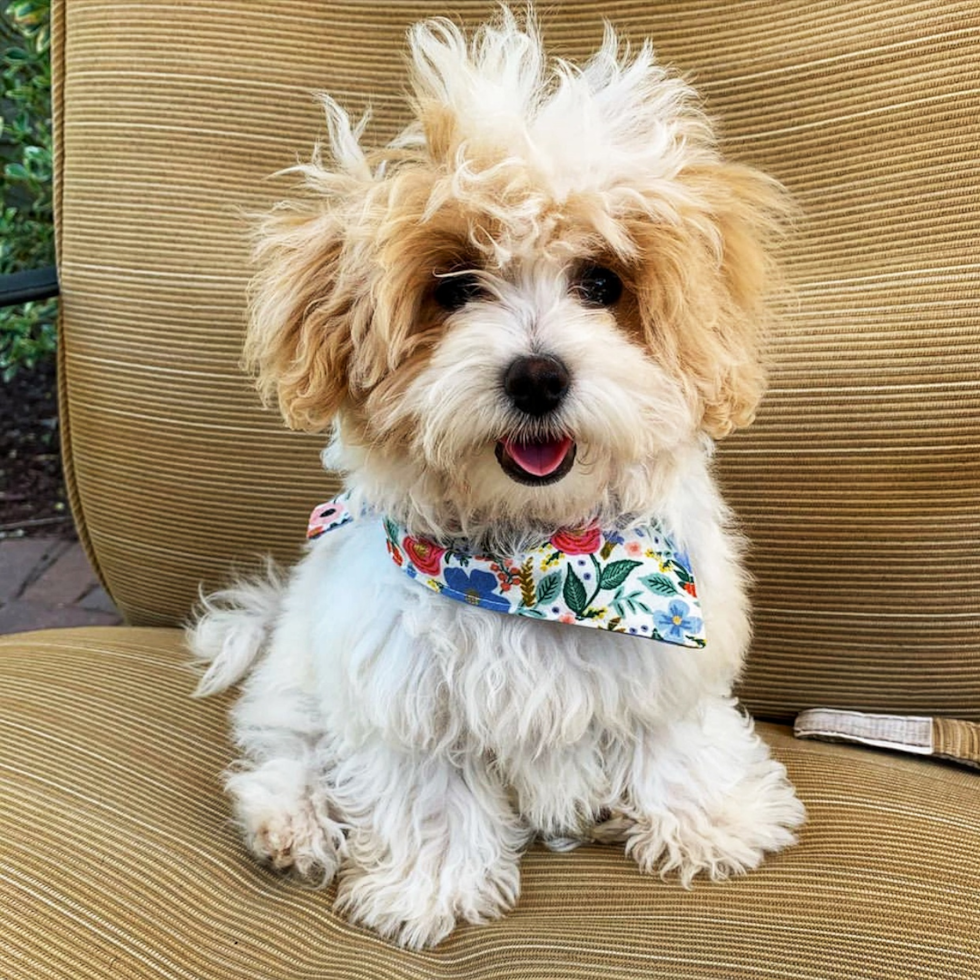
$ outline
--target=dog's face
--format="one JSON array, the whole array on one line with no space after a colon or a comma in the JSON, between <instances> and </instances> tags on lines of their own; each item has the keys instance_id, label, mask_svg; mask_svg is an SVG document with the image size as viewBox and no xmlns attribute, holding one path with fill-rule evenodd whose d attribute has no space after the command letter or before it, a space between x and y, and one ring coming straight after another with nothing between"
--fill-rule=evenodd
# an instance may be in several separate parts
<instances>
[{"instance_id":1,"label":"dog's face","mask_svg":"<svg viewBox=\"0 0 980 980\"><path fill-rule=\"evenodd\" d=\"M389 508L409 501L437 529L469 532L490 526L573 525L592 518L647 510L662 460L703 432L717 438L750 421L764 386L757 347L770 268L768 249L783 209L779 187L753 170L721 161L689 87L654 64L649 48L625 62L610 31L601 50L581 71L559 65L548 76L537 32L506 14L468 47L452 25L435 21L412 30L416 121L396 141L376 154L365 154L343 111L327 99L333 163L301 166L315 200L275 211L261 228L247 353L265 395L275 397L291 426L319 431L338 425L337 461Z\"/></svg>"}]
</instances>

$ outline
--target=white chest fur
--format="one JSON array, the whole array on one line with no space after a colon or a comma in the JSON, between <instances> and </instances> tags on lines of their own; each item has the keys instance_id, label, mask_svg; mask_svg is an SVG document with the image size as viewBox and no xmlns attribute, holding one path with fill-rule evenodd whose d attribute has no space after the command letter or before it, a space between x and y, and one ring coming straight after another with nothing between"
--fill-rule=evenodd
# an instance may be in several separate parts
<instances>
[{"instance_id":1,"label":"white chest fur","mask_svg":"<svg viewBox=\"0 0 980 980\"><path fill-rule=\"evenodd\" d=\"M704 650L692 650L625 635L503 614L443 598L409 578L388 556L380 521L364 520L318 539L297 572L283 628L306 635L278 638L275 647L306 651L309 659L302 670L332 730L352 745L380 734L387 742L432 752L465 748L504 759L581 741L590 730L625 738L637 723L653 724L659 716L675 717L705 692L706 679L716 672L718 658L711 644Z\"/></svg>"}]
</instances>

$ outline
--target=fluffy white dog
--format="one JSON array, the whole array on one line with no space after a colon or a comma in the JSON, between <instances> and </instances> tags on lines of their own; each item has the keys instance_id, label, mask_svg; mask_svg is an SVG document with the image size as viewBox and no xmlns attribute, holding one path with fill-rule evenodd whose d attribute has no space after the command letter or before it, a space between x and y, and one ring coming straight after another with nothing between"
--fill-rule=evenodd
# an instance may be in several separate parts
<instances>
[{"instance_id":1,"label":"fluffy white dog","mask_svg":"<svg viewBox=\"0 0 980 980\"><path fill-rule=\"evenodd\" d=\"M343 110L327 97L330 156L299 167L308 189L302 202L279 207L261 224L247 355L261 389L293 427L335 433L325 462L346 475L348 495L314 512L310 550L291 574L239 585L209 598L189 640L195 655L210 664L197 693L216 693L248 675L233 717L243 759L226 781L248 846L260 859L327 883L339 874L337 906L353 919L412 948L436 944L461 920L478 923L500 915L518 899L520 854L537 835L558 850L591 840L621 840L642 871L722 878L791 843L804 812L784 774L730 695L751 637L741 544L711 474L712 440L750 422L765 385L757 350L773 273L770 255L786 208L778 184L747 167L724 162L691 88L656 63L650 47L624 52L612 30L584 67L547 61L532 17L521 23L506 11L468 42L448 20L429 21L410 31L414 120L392 144L366 152Z\"/></svg>"}]
</instances>

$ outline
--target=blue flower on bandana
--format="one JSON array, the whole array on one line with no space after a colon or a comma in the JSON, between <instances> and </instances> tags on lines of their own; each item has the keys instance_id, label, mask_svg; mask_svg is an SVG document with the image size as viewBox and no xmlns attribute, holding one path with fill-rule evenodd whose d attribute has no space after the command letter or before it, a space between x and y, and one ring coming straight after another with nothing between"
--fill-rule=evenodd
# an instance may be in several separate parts
<instances>
[{"instance_id":1,"label":"blue flower on bandana","mask_svg":"<svg viewBox=\"0 0 980 980\"><path fill-rule=\"evenodd\" d=\"M469 573L457 568L446 568L444 572L446 587L454 593L462 597L471 604L498 611L506 612L510 610L510 602L505 598L497 594L498 582L493 574L477 569Z\"/></svg>"},{"instance_id":2,"label":"blue flower on bandana","mask_svg":"<svg viewBox=\"0 0 980 980\"><path fill-rule=\"evenodd\" d=\"M701 631L702 625L701 619L689 615L689 607L684 601L674 600L670 604L666 613L662 611L656 611L654 617L657 630L666 638L677 640L683 640L686 634L695 634Z\"/></svg>"}]
</instances>

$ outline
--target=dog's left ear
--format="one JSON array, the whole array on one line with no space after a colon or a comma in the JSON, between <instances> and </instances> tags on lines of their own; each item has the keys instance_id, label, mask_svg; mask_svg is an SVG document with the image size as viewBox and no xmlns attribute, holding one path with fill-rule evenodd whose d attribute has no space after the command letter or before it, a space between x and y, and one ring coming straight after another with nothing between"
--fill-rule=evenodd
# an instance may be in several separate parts
<instances>
[{"instance_id":1,"label":"dog's left ear","mask_svg":"<svg viewBox=\"0 0 980 980\"><path fill-rule=\"evenodd\" d=\"M726 369L717 380L717 388L708 388L702 427L715 438L726 437L733 429L751 424L767 385L761 349L774 315L773 305L782 297L783 281L775 254L783 241L793 211L787 192L777 181L747 166L722 163L713 168L704 191L720 236L721 293L716 331L727 358Z\"/></svg>"},{"instance_id":2,"label":"dog's left ear","mask_svg":"<svg viewBox=\"0 0 980 980\"><path fill-rule=\"evenodd\" d=\"M773 315L773 305L782 292L782 280L774 257L793 212L787 193L776 181L749 167L718 161L690 166L678 176L684 191L676 204L681 217L676 229L655 228L648 243L650 272L641 280L640 304L648 339L658 356L667 361L698 406L701 429L717 439L751 423L765 389L766 377L760 351Z\"/></svg>"}]
</instances>

